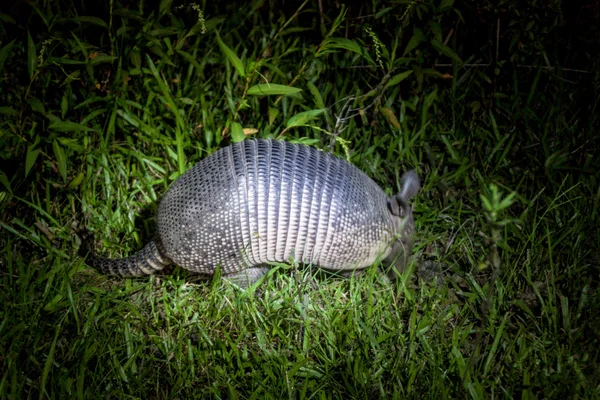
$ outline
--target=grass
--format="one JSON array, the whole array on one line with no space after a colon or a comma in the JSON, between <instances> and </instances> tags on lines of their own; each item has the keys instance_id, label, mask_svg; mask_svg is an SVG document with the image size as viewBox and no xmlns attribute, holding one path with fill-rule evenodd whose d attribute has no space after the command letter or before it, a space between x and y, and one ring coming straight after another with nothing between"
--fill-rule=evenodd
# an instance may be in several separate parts
<instances>
[{"instance_id":1,"label":"grass","mask_svg":"<svg viewBox=\"0 0 600 400\"><path fill-rule=\"evenodd\" d=\"M464 5L417 3L368 4L364 10L319 8L319 2L306 2L293 8L278 4L170 6L169 2L102 6L66 1L44 5L24 4L0 14L0 115L0 209L0 398L441 398L600 398L598 289L600 237L599 220L598 62L586 46L594 46L593 23L587 31L566 12L533 5L525 22L516 3L505 3L500 44L482 25L465 23L478 17L493 25L498 18L494 10ZM83 226L93 231L103 254L122 257L142 247L154 235L156 209L162 195L181 173L218 148L249 135L309 143L347 158L374 179L390 194L397 192L402 171L416 167L424 183L414 205L418 237L412 269L393 283L382 280L373 267L363 276L343 279L296 265L279 265L258 285L244 292L218 278L203 282L179 269L148 278L124 279L103 276L88 268L77 255L76 228ZM581 63L560 67L587 70L586 74L517 65L546 65L546 58L559 65L564 58ZM438 281L416 279L413 272L429 263L443 269ZM509 55L490 68L468 67L486 62L497 46Z\"/></svg>"}]
</instances>

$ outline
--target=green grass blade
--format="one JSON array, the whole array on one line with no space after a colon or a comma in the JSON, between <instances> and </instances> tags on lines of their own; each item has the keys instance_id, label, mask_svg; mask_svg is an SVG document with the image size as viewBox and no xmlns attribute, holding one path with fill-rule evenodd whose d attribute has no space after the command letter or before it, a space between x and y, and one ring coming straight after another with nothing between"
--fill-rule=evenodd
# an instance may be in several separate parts
<instances>
[{"instance_id":1,"label":"green grass blade","mask_svg":"<svg viewBox=\"0 0 600 400\"><path fill-rule=\"evenodd\" d=\"M253 96L258 96L281 95L291 95L299 93L303 90L302 89L294 87L278 84L258 84L253 86L248 89L247 94Z\"/></svg>"},{"instance_id":2,"label":"green grass blade","mask_svg":"<svg viewBox=\"0 0 600 400\"><path fill-rule=\"evenodd\" d=\"M27 66L30 80L33 80L34 75L37 70L38 62L36 48L30 33L28 30L28 37L27 41L28 45L27 52Z\"/></svg>"},{"instance_id":3,"label":"green grass blade","mask_svg":"<svg viewBox=\"0 0 600 400\"><path fill-rule=\"evenodd\" d=\"M217 34L216 40L221 50L226 57L231 63L234 67L240 76L240 77L244 78L246 75L245 68L243 62L239 58L221 39Z\"/></svg>"}]
</instances>

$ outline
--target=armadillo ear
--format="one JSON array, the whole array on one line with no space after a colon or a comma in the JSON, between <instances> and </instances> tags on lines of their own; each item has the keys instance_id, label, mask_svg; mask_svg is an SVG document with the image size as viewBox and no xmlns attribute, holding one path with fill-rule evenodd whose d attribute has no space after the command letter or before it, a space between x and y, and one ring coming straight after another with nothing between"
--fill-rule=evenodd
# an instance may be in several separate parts
<instances>
[{"instance_id":1,"label":"armadillo ear","mask_svg":"<svg viewBox=\"0 0 600 400\"><path fill-rule=\"evenodd\" d=\"M414 169L404 173L401 179L401 191L396 195L388 199L388 208L392 215L403 218L407 215L410 208L409 201L418 191L420 187L420 180Z\"/></svg>"},{"instance_id":2,"label":"armadillo ear","mask_svg":"<svg viewBox=\"0 0 600 400\"><path fill-rule=\"evenodd\" d=\"M412 197L416 195L420 187L420 180L418 176L414 170L407 171L409 172L404 173L401 179L401 189L400 193L396 197L401 201L407 203Z\"/></svg>"}]
</instances>

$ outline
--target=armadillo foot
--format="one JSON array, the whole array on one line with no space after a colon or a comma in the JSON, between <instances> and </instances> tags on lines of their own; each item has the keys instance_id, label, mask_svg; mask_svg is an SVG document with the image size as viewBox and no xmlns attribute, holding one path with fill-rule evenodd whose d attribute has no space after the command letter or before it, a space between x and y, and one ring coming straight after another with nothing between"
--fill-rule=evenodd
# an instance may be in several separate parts
<instances>
[{"instance_id":1,"label":"armadillo foot","mask_svg":"<svg viewBox=\"0 0 600 400\"><path fill-rule=\"evenodd\" d=\"M257 281L270 270L270 267L262 265L263 266L257 266L245 269L239 272L229 274L222 276L227 280L243 289L246 289Z\"/></svg>"}]
</instances>

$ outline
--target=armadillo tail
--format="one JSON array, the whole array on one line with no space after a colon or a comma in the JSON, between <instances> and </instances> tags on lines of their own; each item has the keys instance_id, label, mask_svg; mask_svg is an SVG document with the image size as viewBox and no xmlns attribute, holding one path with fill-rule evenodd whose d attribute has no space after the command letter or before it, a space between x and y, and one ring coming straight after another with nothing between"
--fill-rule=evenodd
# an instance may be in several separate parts
<instances>
[{"instance_id":1,"label":"armadillo tail","mask_svg":"<svg viewBox=\"0 0 600 400\"><path fill-rule=\"evenodd\" d=\"M159 237L156 237L138 252L131 256L125 258L113 259L101 257L95 254L91 249L91 243L87 240L83 242L80 251L82 255L87 253L86 263L104 274L127 276L137 276L150 275L161 270L168 265L172 263L170 259L164 255Z\"/></svg>"}]
</instances>

